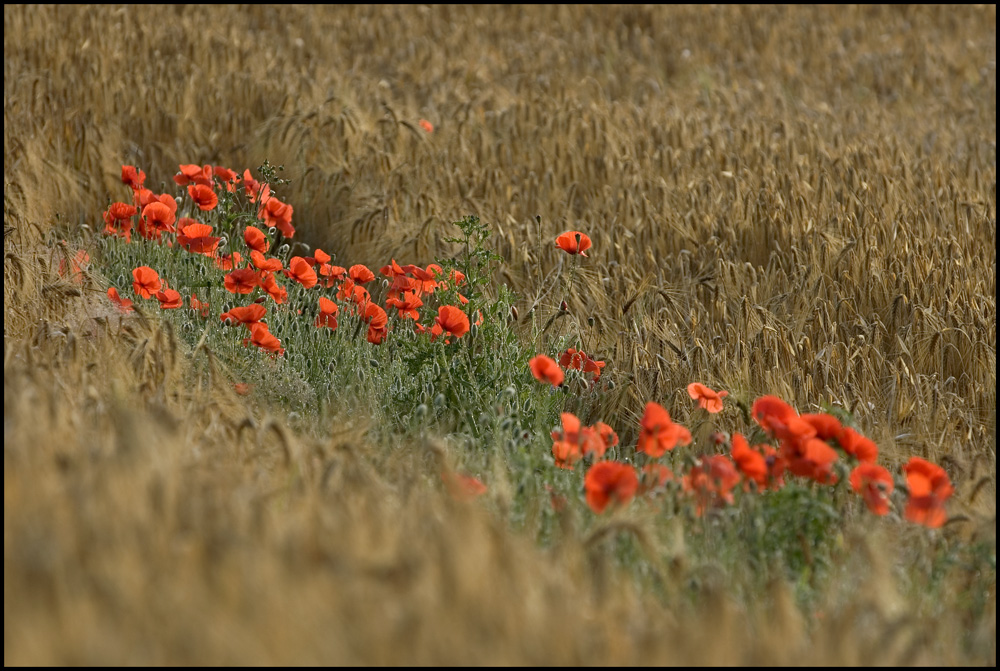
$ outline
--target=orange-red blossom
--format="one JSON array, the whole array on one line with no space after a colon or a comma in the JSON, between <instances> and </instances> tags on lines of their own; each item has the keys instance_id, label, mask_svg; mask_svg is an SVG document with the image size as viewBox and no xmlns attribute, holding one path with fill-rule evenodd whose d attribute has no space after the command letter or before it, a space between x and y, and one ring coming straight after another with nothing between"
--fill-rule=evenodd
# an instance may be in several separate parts
<instances>
[{"instance_id":1,"label":"orange-red blossom","mask_svg":"<svg viewBox=\"0 0 1000 671\"><path fill-rule=\"evenodd\" d=\"M587 472L584 483L587 503L595 513L601 514L612 503L622 506L627 505L635 495L639 486L639 480L635 470L627 464L613 461L602 461L594 464Z\"/></svg>"}]
</instances>

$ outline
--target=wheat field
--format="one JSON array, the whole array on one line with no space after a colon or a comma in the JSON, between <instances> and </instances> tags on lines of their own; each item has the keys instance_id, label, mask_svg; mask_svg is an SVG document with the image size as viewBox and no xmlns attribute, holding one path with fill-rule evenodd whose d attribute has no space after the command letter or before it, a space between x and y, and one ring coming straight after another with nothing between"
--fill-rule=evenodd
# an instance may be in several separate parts
<instances>
[{"instance_id":1,"label":"wheat field","mask_svg":"<svg viewBox=\"0 0 1000 671\"><path fill-rule=\"evenodd\" d=\"M996 7L496 6L4 6L4 664L995 664L996 324ZM459 505L425 484L442 464L459 458L433 438L385 451L364 437L370 418L346 410L318 425L293 427L281 409L241 399L213 366L208 386L191 384L195 356L155 317L117 322L102 299L107 280L94 272L80 288L54 270L81 227L99 228L101 210L119 196L121 164L134 164L163 181L182 163L258 166L265 159L282 166L299 240L375 268L391 257L422 264L456 253L447 225L471 213L488 223L503 264L495 279L519 292L517 330L526 339L567 305L550 336L573 336L609 364L605 374L615 385L604 414L633 427L646 400L676 405L678 422L693 419L684 388L693 379L728 391L742 404L775 393L802 410L831 406L849 410L891 463L914 453L945 465L957 487L951 521L936 538L882 524L848 533L838 586L823 592L823 617L802 613L786 583L771 580L758 600L734 598L726 577L686 557L684 545L650 535L643 517L584 532L570 516L555 543L541 548L488 507ZM992 557L993 575L974 618L964 600L983 575L959 562L936 570L941 597L933 612L911 607L921 589L898 570L922 561L916 550L947 542L975 544ZM695 582L698 598L682 603L645 592L618 571L602 547L613 532L634 536L664 593ZM594 241L587 264L572 272L552 240L565 230L584 230Z\"/></svg>"}]
</instances>

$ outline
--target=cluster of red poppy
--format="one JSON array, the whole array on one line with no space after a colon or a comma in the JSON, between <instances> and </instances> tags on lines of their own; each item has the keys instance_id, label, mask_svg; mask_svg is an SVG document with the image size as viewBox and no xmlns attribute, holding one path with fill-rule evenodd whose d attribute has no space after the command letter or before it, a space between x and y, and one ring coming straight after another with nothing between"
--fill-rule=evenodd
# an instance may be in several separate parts
<instances>
[{"instance_id":1,"label":"cluster of red poppy","mask_svg":"<svg viewBox=\"0 0 1000 671\"><path fill-rule=\"evenodd\" d=\"M558 364L553 358L546 355L540 354L532 358L529 362L530 369L535 378L542 382L550 383L554 388L562 385L565 380L565 370L575 369L587 373L593 373L593 381L598 380L607 362L601 361L596 361L588 356L584 351L573 348L569 348L561 354Z\"/></svg>"},{"instance_id":2,"label":"cluster of red poppy","mask_svg":"<svg viewBox=\"0 0 1000 671\"><path fill-rule=\"evenodd\" d=\"M248 168L242 175L222 166L182 164L173 179L178 186L187 187L191 213L211 213L218 205L223 190L231 194L243 193L267 231L249 224L241 232L247 256L236 250L224 255L218 251L222 235L214 235L213 226L190 217L176 217L180 201L169 194L155 194L143 186L147 175L133 166L122 166L122 181L133 190L133 203L115 202L103 213L106 234L120 237L130 243L133 229L143 238L210 258L225 273L220 282L228 292L254 300L250 305L236 307L220 315L223 323L244 325L252 334L243 341L277 355L284 352L279 339L268 331L264 304L269 296L277 306L286 303L289 290L277 279L282 276L308 289L333 290L330 296L320 296L315 327L337 329L341 307L367 325L367 341L381 345L391 329L388 310L396 309L399 320L413 319L416 333L429 332L431 341L441 337L446 344L465 335L472 328L467 314L457 305L439 305L436 314L425 324L420 323L420 309L435 290L461 286L466 281L462 272L454 271L447 275L439 264L400 266L394 259L380 271L387 279L388 289L383 308L364 286L377 278L369 268L358 263L348 269L331 263L332 257L317 247L309 257L292 256L286 265L280 258L268 255L275 234L293 238L295 230L291 223L294 208L271 195L270 185L254 180ZM136 295L146 299L156 296L162 308L179 308L183 303L178 292L168 288L151 268L144 266L134 269ZM124 312L131 310L132 301L120 297L116 288L111 287L107 295ZM209 306L192 295L189 305L203 316L207 316ZM469 301L459 293L458 299L463 305Z\"/></svg>"}]
</instances>

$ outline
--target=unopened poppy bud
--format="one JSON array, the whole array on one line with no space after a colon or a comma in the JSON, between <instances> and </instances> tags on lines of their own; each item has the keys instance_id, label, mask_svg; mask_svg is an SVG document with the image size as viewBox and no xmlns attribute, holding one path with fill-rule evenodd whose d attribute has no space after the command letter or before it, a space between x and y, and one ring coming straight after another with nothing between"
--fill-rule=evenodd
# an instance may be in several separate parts
<instances>
[{"instance_id":1,"label":"unopened poppy bud","mask_svg":"<svg viewBox=\"0 0 1000 671\"><path fill-rule=\"evenodd\" d=\"M384 278L382 282L382 285L384 289L388 287L389 286L389 282L388 278Z\"/></svg>"},{"instance_id":2,"label":"unopened poppy bud","mask_svg":"<svg viewBox=\"0 0 1000 671\"><path fill-rule=\"evenodd\" d=\"M438 393L435 397L433 403L435 408L439 409L445 406L445 398L443 393Z\"/></svg>"},{"instance_id":3,"label":"unopened poppy bud","mask_svg":"<svg viewBox=\"0 0 1000 671\"><path fill-rule=\"evenodd\" d=\"M224 321L225 326L230 327L233 325L233 320L229 317L227 317Z\"/></svg>"},{"instance_id":4,"label":"unopened poppy bud","mask_svg":"<svg viewBox=\"0 0 1000 671\"><path fill-rule=\"evenodd\" d=\"M435 377L439 377L441 373L440 364L436 361L435 360L432 367L432 371Z\"/></svg>"},{"instance_id":5,"label":"unopened poppy bud","mask_svg":"<svg viewBox=\"0 0 1000 671\"><path fill-rule=\"evenodd\" d=\"M328 371L332 373L336 370L336 366L334 361L330 361L328 365ZM332 328L331 331L332 333Z\"/></svg>"},{"instance_id":6,"label":"unopened poppy bud","mask_svg":"<svg viewBox=\"0 0 1000 671\"><path fill-rule=\"evenodd\" d=\"M490 417L487 413L482 413L479 417L479 426L487 426L490 422Z\"/></svg>"},{"instance_id":7,"label":"unopened poppy bud","mask_svg":"<svg viewBox=\"0 0 1000 671\"><path fill-rule=\"evenodd\" d=\"M277 230L275 226L270 226L268 230L269 235L273 238L276 234Z\"/></svg>"},{"instance_id":8,"label":"unopened poppy bud","mask_svg":"<svg viewBox=\"0 0 1000 671\"><path fill-rule=\"evenodd\" d=\"M118 284L120 285L124 285L125 283L125 278L123 274L120 274L118 278Z\"/></svg>"},{"instance_id":9,"label":"unopened poppy bud","mask_svg":"<svg viewBox=\"0 0 1000 671\"><path fill-rule=\"evenodd\" d=\"M358 380L363 383L365 382L366 375L364 369L360 369L358 372Z\"/></svg>"},{"instance_id":10,"label":"unopened poppy bud","mask_svg":"<svg viewBox=\"0 0 1000 671\"><path fill-rule=\"evenodd\" d=\"M507 417L501 422L500 427L501 431L505 432L509 431L513 426L513 418Z\"/></svg>"},{"instance_id":11,"label":"unopened poppy bud","mask_svg":"<svg viewBox=\"0 0 1000 671\"><path fill-rule=\"evenodd\" d=\"M278 252L279 255L286 255L291 247L287 244L284 244L279 247Z\"/></svg>"},{"instance_id":12,"label":"unopened poppy bud","mask_svg":"<svg viewBox=\"0 0 1000 671\"><path fill-rule=\"evenodd\" d=\"M531 401L530 397L525 399L523 406L523 411L524 413L528 413L531 407Z\"/></svg>"},{"instance_id":13,"label":"unopened poppy bud","mask_svg":"<svg viewBox=\"0 0 1000 671\"><path fill-rule=\"evenodd\" d=\"M265 296L261 296L254 300L254 303L258 304L262 304L265 302L266 298Z\"/></svg>"},{"instance_id":14,"label":"unopened poppy bud","mask_svg":"<svg viewBox=\"0 0 1000 671\"><path fill-rule=\"evenodd\" d=\"M564 299L560 304L560 312L567 312L569 308L568 304Z\"/></svg>"},{"instance_id":15,"label":"unopened poppy bud","mask_svg":"<svg viewBox=\"0 0 1000 671\"><path fill-rule=\"evenodd\" d=\"M612 381L614 380L609 380L608 383L608 388L609 390L613 390L615 387L615 383Z\"/></svg>"},{"instance_id":16,"label":"unopened poppy bud","mask_svg":"<svg viewBox=\"0 0 1000 671\"><path fill-rule=\"evenodd\" d=\"M516 307L517 306L511 306L510 313L511 318L516 322L517 320L518 322L518 311Z\"/></svg>"},{"instance_id":17,"label":"unopened poppy bud","mask_svg":"<svg viewBox=\"0 0 1000 671\"><path fill-rule=\"evenodd\" d=\"M510 399L513 399L516 395L516 389L512 384L503 389L503 394Z\"/></svg>"},{"instance_id":18,"label":"unopened poppy bud","mask_svg":"<svg viewBox=\"0 0 1000 671\"><path fill-rule=\"evenodd\" d=\"M370 359L369 362L372 368L379 368L379 363L378 361L374 359Z\"/></svg>"},{"instance_id":19,"label":"unopened poppy bud","mask_svg":"<svg viewBox=\"0 0 1000 671\"><path fill-rule=\"evenodd\" d=\"M219 247L224 248L228 245L228 240L226 237L222 237L219 241L218 244Z\"/></svg>"},{"instance_id":20,"label":"unopened poppy bud","mask_svg":"<svg viewBox=\"0 0 1000 671\"><path fill-rule=\"evenodd\" d=\"M415 412L416 416L421 419L425 417L429 411L428 405L421 403L416 407Z\"/></svg>"},{"instance_id":21,"label":"unopened poppy bud","mask_svg":"<svg viewBox=\"0 0 1000 671\"><path fill-rule=\"evenodd\" d=\"M470 338L474 339L476 338L478 334L479 328L477 324L471 324L469 332Z\"/></svg>"},{"instance_id":22,"label":"unopened poppy bud","mask_svg":"<svg viewBox=\"0 0 1000 671\"><path fill-rule=\"evenodd\" d=\"M179 206L180 205L181 205L183 200L181 196L177 196L176 198L175 196L175 200Z\"/></svg>"},{"instance_id":23,"label":"unopened poppy bud","mask_svg":"<svg viewBox=\"0 0 1000 671\"><path fill-rule=\"evenodd\" d=\"M592 327L595 325L595 320L593 316L589 316L587 320L589 326Z\"/></svg>"}]
</instances>

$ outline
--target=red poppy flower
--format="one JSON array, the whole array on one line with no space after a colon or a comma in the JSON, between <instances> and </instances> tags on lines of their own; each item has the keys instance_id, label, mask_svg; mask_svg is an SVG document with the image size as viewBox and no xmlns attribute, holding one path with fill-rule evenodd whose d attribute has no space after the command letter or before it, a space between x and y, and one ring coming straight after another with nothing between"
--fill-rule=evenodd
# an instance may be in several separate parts
<instances>
[{"instance_id":1,"label":"red poppy flower","mask_svg":"<svg viewBox=\"0 0 1000 671\"><path fill-rule=\"evenodd\" d=\"M807 414L800 415L800 419L810 424L816 430L816 437L822 440L829 440L837 437L842 428L840 421L835 417L826 413Z\"/></svg>"},{"instance_id":2,"label":"red poppy flower","mask_svg":"<svg viewBox=\"0 0 1000 671\"><path fill-rule=\"evenodd\" d=\"M134 278L133 287L134 291L144 299L148 299L152 297L154 293L160 290L162 285L157 272L148 266L141 266L134 269L132 274Z\"/></svg>"},{"instance_id":3,"label":"red poppy flower","mask_svg":"<svg viewBox=\"0 0 1000 671\"><path fill-rule=\"evenodd\" d=\"M311 288L317 284L318 280L316 273L313 269L303 257L295 256L290 259L288 269L283 272L286 276L300 283L307 289Z\"/></svg>"},{"instance_id":4,"label":"red poppy flower","mask_svg":"<svg viewBox=\"0 0 1000 671\"><path fill-rule=\"evenodd\" d=\"M432 123L425 119L420 119L419 122L420 127L427 133L431 133L434 131L434 127Z\"/></svg>"},{"instance_id":5,"label":"red poppy flower","mask_svg":"<svg viewBox=\"0 0 1000 671\"><path fill-rule=\"evenodd\" d=\"M696 508L696 515L700 517L710 507L718 507L733 503L732 489L740 482L740 476L732 462L725 455L715 455L701 458L698 463L682 478L682 484L684 491L695 496Z\"/></svg>"},{"instance_id":6,"label":"red poppy flower","mask_svg":"<svg viewBox=\"0 0 1000 671\"><path fill-rule=\"evenodd\" d=\"M283 266L281 260L277 258L267 258L261 253L255 250L250 252L250 259L251 263L256 269L269 272L277 272L282 270Z\"/></svg>"},{"instance_id":7,"label":"red poppy flower","mask_svg":"<svg viewBox=\"0 0 1000 671\"><path fill-rule=\"evenodd\" d=\"M320 312L316 319L315 326L318 327L326 326L335 330L338 326L337 316L339 311L339 307L336 303L329 299L321 296L319 299L319 306Z\"/></svg>"},{"instance_id":8,"label":"red poppy flower","mask_svg":"<svg viewBox=\"0 0 1000 671\"><path fill-rule=\"evenodd\" d=\"M740 433L733 434L731 456L737 467L748 481L754 481L760 489L766 488L768 477L768 467L765 457L759 452L751 448L745 437Z\"/></svg>"},{"instance_id":9,"label":"red poppy flower","mask_svg":"<svg viewBox=\"0 0 1000 671\"><path fill-rule=\"evenodd\" d=\"M719 413L723 408L723 399L729 395L727 391L716 392L702 384L697 382L693 382L686 387L691 398L698 401L699 407L703 408L710 413Z\"/></svg>"},{"instance_id":10,"label":"red poppy flower","mask_svg":"<svg viewBox=\"0 0 1000 671\"><path fill-rule=\"evenodd\" d=\"M116 288L114 287L109 287L107 294L109 298L118 308L122 313L128 313L133 311L133 302L130 300L121 298Z\"/></svg>"},{"instance_id":11,"label":"red poppy flower","mask_svg":"<svg viewBox=\"0 0 1000 671\"><path fill-rule=\"evenodd\" d=\"M889 496L895 487L891 474L884 468L873 463L862 463L851 472L850 481L853 490L862 495L869 510L876 515L886 515L889 511Z\"/></svg>"},{"instance_id":12,"label":"red poppy flower","mask_svg":"<svg viewBox=\"0 0 1000 671\"><path fill-rule=\"evenodd\" d=\"M549 382L553 387L557 387L563 383L564 379L564 374L562 370L552 358L542 354L540 354L529 361L529 366L534 377L541 382Z\"/></svg>"},{"instance_id":13,"label":"red poppy flower","mask_svg":"<svg viewBox=\"0 0 1000 671\"><path fill-rule=\"evenodd\" d=\"M613 447L619 444L619 438L616 432L608 424L599 421L594 426L594 427L607 447ZM603 456L603 453L597 456Z\"/></svg>"},{"instance_id":14,"label":"red poppy flower","mask_svg":"<svg viewBox=\"0 0 1000 671\"><path fill-rule=\"evenodd\" d=\"M443 481L449 493L455 500L462 501L469 501L478 497L486 492L487 488L481 481L474 477L462 473L450 471L443 471L441 475Z\"/></svg>"},{"instance_id":15,"label":"red poppy flower","mask_svg":"<svg viewBox=\"0 0 1000 671\"><path fill-rule=\"evenodd\" d=\"M375 275L367 266L360 264L356 264L351 267L349 271L349 275L357 284L364 284L375 279Z\"/></svg>"},{"instance_id":16,"label":"red poppy flower","mask_svg":"<svg viewBox=\"0 0 1000 671\"><path fill-rule=\"evenodd\" d=\"M584 483L587 503L595 513L600 514L612 503L623 506L628 504L636 494L639 484L638 477L634 469L629 465L612 461L603 461L594 464L587 472Z\"/></svg>"},{"instance_id":17,"label":"red poppy flower","mask_svg":"<svg viewBox=\"0 0 1000 671\"><path fill-rule=\"evenodd\" d=\"M174 232L176 202L171 200L174 204L174 208L158 200L151 202L142 209L139 230L140 235L147 239L160 239L162 232Z\"/></svg>"},{"instance_id":18,"label":"red poppy flower","mask_svg":"<svg viewBox=\"0 0 1000 671\"><path fill-rule=\"evenodd\" d=\"M217 249L220 238L211 236L213 228L207 224L193 223L183 227L177 237L178 244L183 248L193 253L209 256L213 255Z\"/></svg>"},{"instance_id":19,"label":"red poppy flower","mask_svg":"<svg viewBox=\"0 0 1000 671\"><path fill-rule=\"evenodd\" d=\"M564 411L561 415L561 428L551 432L553 443L552 451L555 459L556 466L569 470L573 470L573 464L581 459L583 455L580 446L581 422L574 414Z\"/></svg>"},{"instance_id":20,"label":"red poppy flower","mask_svg":"<svg viewBox=\"0 0 1000 671\"><path fill-rule=\"evenodd\" d=\"M768 434L774 436L775 427L784 427L793 418L797 417L796 411L781 399L774 396L764 396L757 399L752 406L751 415Z\"/></svg>"},{"instance_id":21,"label":"red poppy flower","mask_svg":"<svg viewBox=\"0 0 1000 671\"><path fill-rule=\"evenodd\" d=\"M75 255L67 261L66 257L60 260L59 269L59 275L65 277L67 274L67 267L71 268L69 274L74 282L82 285L84 278L83 273L90 261L89 253L85 250L77 250Z\"/></svg>"},{"instance_id":22,"label":"red poppy flower","mask_svg":"<svg viewBox=\"0 0 1000 671\"><path fill-rule=\"evenodd\" d=\"M266 314L266 310L263 305L253 303L244 307L240 306L234 307L229 311L221 314L220 318L224 323L228 320L230 325L244 324L248 325L256 323L263 319Z\"/></svg>"},{"instance_id":23,"label":"red poppy flower","mask_svg":"<svg viewBox=\"0 0 1000 671\"><path fill-rule=\"evenodd\" d=\"M289 204L283 203L273 196L265 199L259 211L258 217L264 219L267 225L276 227L285 237L290 238L294 237L295 230L291 223L293 212L293 207Z\"/></svg>"},{"instance_id":24,"label":"red poppy flower","mask_svg":"<svg viewBox=\"0 0 1000 671\"><path fill-rule=\"evenodd\" d=\"M260 281L260 287L278 304L282 304L287 300L288 292L284 287L278 284L275 276L271 273L265 272Z\"/></svg>"},{"instance_id":25,"label":"red poppy flower","mask_svg":"<svg viewBox=\"0 0 1000 671\"><path fill-rule=\"evenodd\" d=\"M213 175L216 180L226 185L227 189L231 193L235 191L235 186L239 179L238 173L228 168L221 166L214 166L213 171Z\"/></svg>"},{"instance_id":26,"label":"red poppy flower","mask_svg":"<svg viewBox=\"0 0 1000 671\"><path fill-rule=\"evenodd\" d=\"M577 231L569 231L560 235L556 238L555 245L570 254L579 254L586 257L585 250L589 249L592 245L591 239L587 235Z\"/></svg>"},{"instance_id":27,"label":"red poppy flower","mask_svg":"<svg viewBox=\"0 0 1000 671\"><path fill-rule=\"evenodd\" d=\"M593 372L595 381L600 377L601 371L606 364L604 361L596 361L590 358L585 352L576 350L575 348L568 348L561 356L559 362L561 366L568 369L571 368L585 372Z\"/></svg>"},{"instance_id":28,"label":"red poppy flower","mask_svg":"<svg viewBox=\"0 0 1000 671\"><path fill-rule=\"evenodd\" d=\"M832 470L832 465L838 458L837 452L824 441L814 437L810 437L800 440L791 439L783 440L781 446L781 456L786 460L788 470L801 477L806 477L822 484L832 484L838 479Z\"/></svg>"},{"instance_id":29,"label":"red poppy flower","mask_svg":"<svg viewBox=\"0 0 1000 671\"><path fill-rule=\"evenodd\" d=\"M197 206L203 211L209 211L215 208L218 203L218 196L211 187L201 184L193 184L188 187L188 193Z\"/></svg>"},{"instance_id":30,"label":"red poppy flower","mask_svg":"<svg viewBox=\"0 0 1000 671\"><path fill-rule=\"evenodd\" d=\"M954 489L945 470L939 466L918 457L912 457L904 467L909 495L904 515L909 520L931 528L941 527L947 520L944 504L953 493Z\"/></svg>"},{"instance_id":31,"label":"red poppy flower","mask_svg":"<svg viewBox=\"0 0 1000 671\"><path fill-rule=\"evenodd\" d=\"M667 482L676 479L674 474L667 466L657 463L648 463L641 470L642 476L638 493L643 494L665 488Z\"/></svg>"},{"instance_id":32,"label":"red poppy flower","mask_svg":"<svg viewBox=\"0 0 1000 671\"><path fill-rule=\"evenodd\" d=\"M468 317L460 308L449 305L439 306L438 315L435 320L435 324L432 329L432 340L444 332L457 338L462 336L470 330L470 322Z\"/></svg>"},{"instance_id":33,"label":"red poppy flower","mask_svg":"<svg viewBox=\"0 0 1000 671\"><path fill-rule=\"evenodd\" d=\"M853 429L849 427L843 427L836 435L838 443L845 452L857 458L860 462L867 463L873 463L877 460L878 452L878 447L873 441L863 436Z\"/></svg>"},{"instance_id":34,"label":"red poppy flower","mask_svg":"<svg viewBox=\"0 0 1000 671\"><path fill-rule=\"evenodd\" d=\"M191 184L202 185L208 187L212 186L212 179L213 173L212 166L208 165L200 166L193 164L179 164L180 172L172 178L180 186L186 186Z\"/></svg>"},{"instance_id":35,"label":"red poppy flower","mask_svg":"<svg viewBox=\"0 0 1000 671\"><path fill-rule=\"evenodd\" d=\"M121 180L124 184L126 184L135 191L142 187L146 178L145 172L136 168L135 166L127 165L122 165Z\"/></svg>"},{"instance_id":36,"label":"red poppy flower","mask_svg":"<svg viewBox=\"0 0 1000 671\"><path fill-rule=\"evenodd\" d=\"M424 305L422 301L414 292L404 292L401 297L394 296L390 296L386 301L387 306L397 308L400 318L410 318L415 320L419 319L419 313L416 309Z\"/></svg>"},{"instance_id":37,"label":"red poppy flower","mask_svg":"<svg viewBox=\"0 0 1000 671\"><path fill-rule=\"evenodd\" d=\"M251 389L251 385L247 383L234 383L233 386L235 392L239 395L244 396L250 393Z\"/></svg>"},{"instance_id":38,"label":"red poppy flower","mask_svg":"<svg viewBox=\"0 0 1000 671\"><path fill-rule=\"evenodd\" d=\"M160 291L156 292L155 296L159 302L162 309L174 309L182 307L183 301L179 292L173 289L165 288Z\"/></svg>"},{"instance_id":39,"label":"red poppy flower","mask_svg":"<svg viewBox=\"0 0 1000 671\"><path fill-rule=\"evenodd\" d=\"M412 275L416 281L415 291L420 295L425 293L432 294L439 285L438 278L443 272L441 266L434 264L428 265L427 270L413 264L409 264L402 268Z\"/></svg>"},{"instance_id":40,"label":"red poppy flower","mask_svg":"<svg viewBox=\"0 0 1000 671\"><path fill-rule=\"evenodd\" d=\"M217 254L214 258L215 266L224 271L228 271L232 270L240 265L242 261L242 255L238 252L232 252L231 254L221 255Z\"/></svg>"},{"instance_id":41,"label":"red poppy flower","mask_svg":"<svg viewBox=\"0 0 1000 671\"><path fill-rule=\"evenodd\" d=\"M189 305L191 309L199 313L201 317L208 317L210 306L208 302L199 300L196 295L192 293L189 299Z\"/></svg>"},{"instance_id":42,"label":"red poppy flower","mask_svg":"<svg viewBox=\"0 0 1000 671\"><path fill-rule=\"evenodd\" d=\"M248 342L264 350L280 355L284 354L285 351L281 344L280 340L271 333L265 323L261 322L257 322L249 325L251 336Z\"/></svg>"},{"instance_id":43,"label":"red poppy flower","mask_svg":"<svg viewBox=\"0 0 1000 671\"><path fill-rule=\"evenodd\" d=\"M244 240L250 250L254 250L264 255L269 250L269 243L264 233L259 229L253 226L247 226L244 231Z\"/></svg>"},{"instance_id":44,"label":"red poppy flower","mask_svg":"<svg viewBox=\"0 0 1000 671\"><path fill-rule=\"evenodd\" d=\"M231 293L248 294L252 292L256 287L260 285L260 279L258 273L252 269L248 268L243 268L234 270L226 275L224 281L225 288Z\"/></svg>"},{"instance_id":45,"label":"red poppy flower","mask_svg":"<svg viewBox=\"0 0 1000 671\"><path fill-rule=\"evenodd\" d=\"M692 438L689 430L680 425L673 423L667 411L657 403L650 401L646 406L644 414L640 422L640 435L636 449L654 458L659 458L667 451L672 450L679 443L686 445L691 443Z\"/></svg>"},{"instance_id":46,"label":"red poppy flower","mask_svg":"<svg viewBox=\"0 0 1000 671\"><path fill-rule=\"evenodd\" d=\"M132 218L137 212L137 208L131 205L120 202L115 202L110 205L108 209L103 214L105 225L104 233L124 237L129 243L133 224Z\"/></svg>"},{"instance_id":47,"label":"red poppy flower","mask_svg":"<svg viewBox=\"0 0 1000 671\"><path fill-rule=\"evenodd\" d=\"M270 191L269 186L258 181L252 178L249 168L244 170L243 177L243 181L246 195L251 202L257 202L266 199L269 195Z\"/></svg>"}]
</instances>

